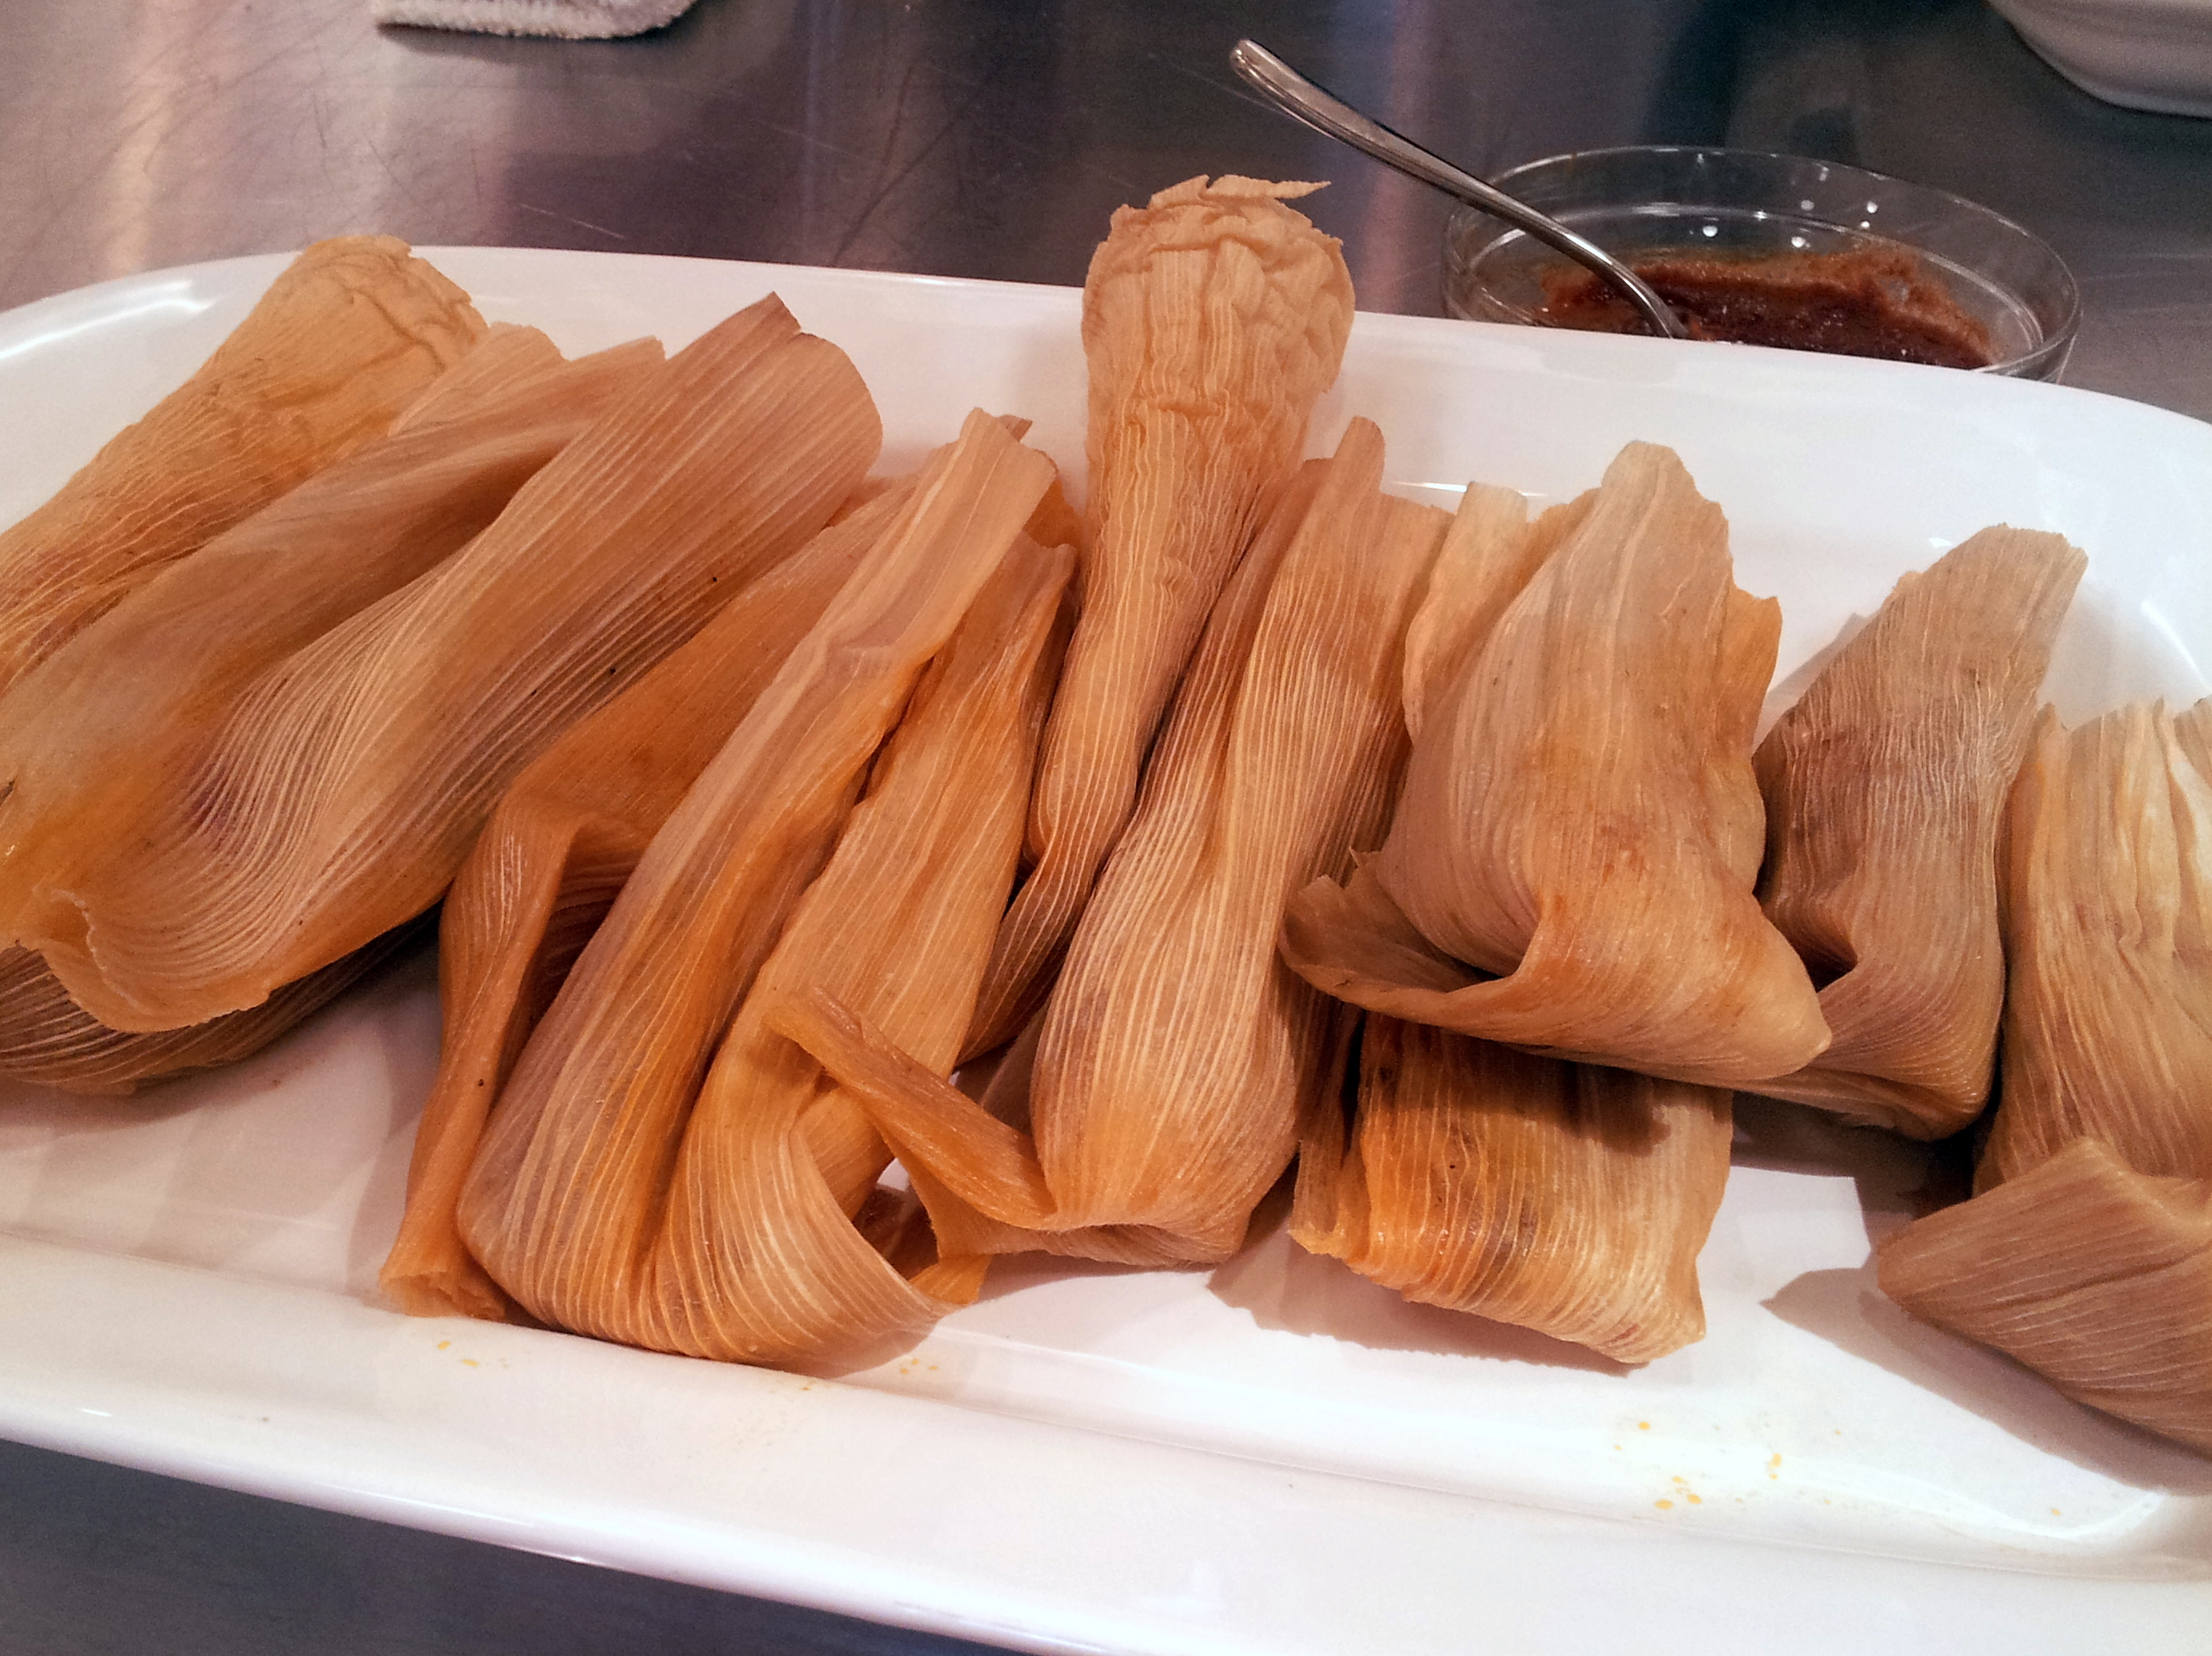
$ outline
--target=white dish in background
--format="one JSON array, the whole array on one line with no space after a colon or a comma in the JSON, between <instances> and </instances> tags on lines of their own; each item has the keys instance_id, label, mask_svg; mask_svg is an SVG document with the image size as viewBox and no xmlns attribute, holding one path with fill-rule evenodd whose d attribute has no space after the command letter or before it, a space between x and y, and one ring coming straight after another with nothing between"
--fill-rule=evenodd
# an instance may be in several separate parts
<instances>
[{"instance_id":1,"label":"white dish in background","mask_svg":"<svg viewBox=\"0 0 2212 1656\"><path fill-rule=\"evenodd\" d=\"M2100 100L2126 107L2196 117L2212 117L2212 0L1989 0L2036 52L2068 80Z\"/></svg>"},{"instance_id":2,"label":"white dish in background","mask_svg":"<svg viewBox=\"0 0 2212 1656\"><path fill-rule=\"evenodd\" d=\"M398 1214L413 1117L435 1061L434 973L424 955L247 1064L121 1102L0 1091L0 1434L59 1449L460 1535L1037 1650L1845 1652L2063 1650L2197 1651L2212 1619L2212 1464L2069 1403L2008 1361L1911 1323L1874 1290L1868 1242L1908 1211L1926 1153L1785 1106L1747 1105L1736 1168L1701 1265L1711 1329L1706 1340L1633 1373L1523 1332L1407 1304L1273 1234L1218 1271L1146 1274L1018 1263L911 1352L835 1381L627 1351L543 1330L400 1318L376 1303L373 1279ZM2062 530L2093 560L2054 667L2053 692L2075 719L2136 694L2192 699L2212 687L2212 426L2087 393L1966 374L1734 348L1364 314L1314 435L1327 448L1353 411L1380 421L1400 486L1435 496L1474 477L1559 499L1587 487L1626 440L1668 441L1730 515L1741 584L1784 596L1785 677L1911 569L1992 521ZM617 255L430 249L490 318L537 322L573 351L654 331L672 346L769 289L857 361L884 409L890 466L949 436L971 403L1033 417L1035 440L1080 478L1084 383L1073 290ZM0 521L12 521L202 359L282 265L268 257L126 279L0 316Z\"/></svg>"}]
</instances>

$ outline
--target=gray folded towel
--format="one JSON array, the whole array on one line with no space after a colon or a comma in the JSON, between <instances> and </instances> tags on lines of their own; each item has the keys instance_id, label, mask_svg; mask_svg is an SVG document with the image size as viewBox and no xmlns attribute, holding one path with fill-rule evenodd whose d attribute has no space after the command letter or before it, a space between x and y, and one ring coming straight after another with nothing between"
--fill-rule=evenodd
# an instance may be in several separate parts
<instances>
[{"instance_id":1,"label":"gray folded towel","mask_svg":"<svg viewBox=\"0 0 2212 1656\"><path fill-rule=\"evenodd\" d=\"M664 26L687 10L695 0L372 0L374 22L508 35L548 36L568 39L607 39L636 34Z\"/></svg>"}]
</instances>

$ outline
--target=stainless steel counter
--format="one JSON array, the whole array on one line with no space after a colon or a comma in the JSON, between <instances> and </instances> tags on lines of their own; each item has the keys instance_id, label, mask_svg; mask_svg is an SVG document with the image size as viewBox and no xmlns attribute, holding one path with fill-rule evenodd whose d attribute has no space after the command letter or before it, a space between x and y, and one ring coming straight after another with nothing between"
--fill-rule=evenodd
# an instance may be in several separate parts
<instances>
[{"instance_id":1,"label":"stainless steel counter","mask_svg":"<svg viewBox=\"0 0 2212 1656\"><path fill-rule=\"evenodd\" d=\"M1643 141L1720 142L1842 159L1975 197L2045 235L2081 278L2087 309L2069 382L2212 418L2212 124L2111 109L2067 86L1977 0L1362 0L1258 5L1214 0L707 0L665 32L623 43L554 43L372 29L366 0L10 0L0 86L0 307L126 273L374 228L422 243L517 244L754 259L1076 284L1113 206L1200 171L1334 179L1312 215L1344 240L1364 308L1434 314L1443 203L1265 111L1231 82L1225 50L1248 33L1394 125L1483 172L1566 149ZM251 1653L947 1652L975 1647L332 1516L0 1446L0 1653Z\"/></svg>"}]
</instances>

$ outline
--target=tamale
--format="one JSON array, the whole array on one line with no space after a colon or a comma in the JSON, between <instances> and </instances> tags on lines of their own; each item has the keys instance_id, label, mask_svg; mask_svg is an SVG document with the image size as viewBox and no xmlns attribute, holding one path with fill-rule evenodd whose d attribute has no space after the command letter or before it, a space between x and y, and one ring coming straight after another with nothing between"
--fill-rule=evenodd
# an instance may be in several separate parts
<instances>
[{"instance_id":1,"label":"tamale","mask_svg":"<svg viewBox=\"0 0 2212 1656\"><path fill-rule=\"evenodd\" d=\"M823 875L806 892L718 1053L693 1113L670 1192L662 1318L683 1314L692 1336L682 1349L763 1362L828 1358L920 1329L981 1288L982 1261L943 1261L907 1279L852 1222L890 1154L858 1105L772 1025L774 1008L797 995L825 992L856 1007L939 1075L953 1067L1014 874L1026 814L1030 773L1063 639L1056 626L1074 555L1019 543L916 691L914 710L894 734Z\"/></svg>"},{"instance_id":2,"label":"tamale","mask_svg":"<svg viewBox=\"0 0 2212 1656\"><path fill-rule=\"evenodd\" d=\"M908 1169L947 1251L1034 1249L1121 1260L1219 1260L1240 1245L1253 1208L1288 1164L1304 1116L1334 1094L1342 1009L1288 972L1274 951L1284 898L1316 875L1342 873L1380 837L1407 743L1399 708L1401 637L1448 521L1443 513L1382 495L1383 442L1372 423L1355 419L1332 462L1308 466L1291 484L1222 596L1152 759L1139 812L1103 872L1045 1012L1028 1094L1033 1142L943 1084L914 1075L884 1050L896 1046L853 1008L801 1008L785 1020L858 1093ZM953 1209L949 1196L995 1227Z\"/></svg>"},{"instance_id":3,"label":"tamale","mask_svg":"<svg viewBox=\"0 0 2212 1656\"><path fill-rule=\"evenodd\" d=\"M174 1027L249 1006L435 902L507 783L567 727L611 698L696 631L738 589L810 539L861 480L881 441L876 411L850 362L831 344L805 335L773 296L708 331L610 409L524 485L494 523L453 556L252 676L160 770L140 775L120 810L46 830L31 859L19 798L0 802L0 825L20 849L3 868L5 936L40 949L75 999L102 1021L125 1030Z\"/></svg>"},{"instance_id":4,"label":"tamale","mask_svg":"<svg viewBox=\"0 0 2212 1656\"><path fill-rule=\"evenodd\" d=\"M417 1132L400 1232L380 1276L384 1289L412 1314L505 1315L507 1299L468 1252L459 1233L455 1209L488 1115L523 1044L655 832L805 633L912 496L911 478L869 479L809 546L744 590L698 635L623 695L571 729L514 781L459 871L441 909L441 991L444 1014L440 1064ZM1056 480L1026 527L1042 545L1059 545L1077 531ZM881 1148L862 1122L863 1159ZM881 1166L872 1162L860 1183L872 1181ZM1028 423L1003 421L1018 437Z\"/></svg>"},{"instance_id":5,"label":"tamale","mask_svg":"<svg viewBox=\"0 0 2212 1656\"><path fill-rule=\"evenodd\" d=\"M1997 846L2005 801L2025 755L2053 641L2087 558L2057 535L1996 527L1968 539L1922 573L1904 576L1870 624L1848 642L1763 741L1754 758L1767 809L1768 855L1759 892L1764 910L1812 970L1833 1043L1814 1064L1756 1089L1929 1139L1959 1130L1980 1113L1990 1091L2005 976L1997 915Z\"/></svg>"},{"instance_id":6,"label":"tamale","mask_svg":"<svg viewBox=\"0 0 2212 1656\"><path fill-rule=\"evenodd\" d=\"M34 953L20 949L0 950L0 1075L88 1096L129 1094L145 1086L241 1061L255 1054L429 936L431 928L422 919L407 923L303 979L281 988L258 1006L202 1024L156 1033L125 1033L99 1025L74 1003Z\"/></svg>"},{"instance_id":7,"label":"tamale","mask_svg":"<svg viewBox=\"0 0 2212 1656\"><path fill-rule=\"evenodd\" d=\"M1778 640L1778 608L1733 586L1723 521L1668 450L1633 443L1609 466L1600 490L1530 525L1497 494L1469 490L1413 634L1427 661L1409 663L1407 679L1425 697L1403 788L1384 846L1344 884L1319 879L1291 899L1285 914L1284 957L1316 987L1373 1010L1575 1061L1610 1064L1705 1086L1740 1086L1803 1067L1828 1038L1805 966L1758 908L1753 891L1764 843L1763 813L1751 762L1752 738Z\"/></svg>"},{"instance_id":8,"label":"tamale","mask_svg":"<svg viewBox=\"0 0 2212 1656\"><path fill-rule=\"evenodd\" d=\"M74 820L99 820L160 767L159 752L185 742L253 673L441 561L495 518L517 489L659 359L649 341L567 364L535 330L500 329L436 383L415 407L411 429L357 449L194 553L161 569L0 697L0 773L9 790L0 813L24 825L15 854L26 854L40 830L67 834ZM106 1027L74 1004L37 953L16 947L0 950L0 1070L76 1091L108 1092L250 1056L371 971L392 952L374 941L276 991L260 1008L168 1032L131 1033Z\"/></svg>"},{"instance_id":9,"label":"tamale","mask_svg":"<svg viewBox=\"0 0 2212 1656\"><path fill-rule=\"evenodd\" d=\"M1291 1234L1308 1249L1340 1257L1356 1271L1412 1299L1528 1327L1631 1364L1650 1361L1702 1336L1705 1327L1695 1263L1721 1200L1729 1163L1731 1095L1726 1091L1539 1057L1437 1028L1370 1014L1363 1026L1357 1114L1349 1129L1336 1109L1318 1114L1301 1153Z\"/></svg>"},{"instance_id":10,"label":"tamale","mask_svg":"<svg viewBox=\"0 0 2212 1656\"><path fill-rule=\"evenodd\" d=\"M1082 332L1089 373L1087 535L1080 575L1080 614L1048 729L1027 838L1032 866L1003 924L967 1050L980 1054L1010 1040L1042 998L1097 874L1133 810L1144 758L1215 600L1258 521L1264 492L1297 461L1314 404L1335 378L1350 326L1353 294L1338 244L1283 203L1319 186L1196 178L1156 194L1146 209L1119 209L1085 279Z\"/></svg>"},{"instance_id":11,"label":"tamale","mask_svg":"<svg viewBox=\"0 0 2212 1656\"><path fill-rule=\"evenodd\" d=\"M476 371L477 352L433 387L410 429L366 446L146 581L0 697L0 815L12 838L0 859L0 908L23 897L21 874L39 863L42 836L75 843L85 821L101 823L124 812L162 767L164 750L187 750L252 678L445 561L499 515L519 488L659 363L659 348L645 341L564 365L544 336L517 330L485 348L494 362L551 353L551 364L511 380Z\"/></svg>"},{"instance_id":12,"label":"tamale","mask_svg":"<svg viewBox=\"0 0 2212 1656\"><path fill-rule=\"evenodd\" d=\"M2212 1455L2212 1178L2164 1177L2132 1169L2104 1142L2083 1136L1984 1194L1917 1221L1887 1239L1877 1253L1881 1287L1915 1316L2006 1353L2078 1401Z\"/></svg>"},{"instance_id":13,"label":"tamale","mask_svg":"<svg viewBox=\"0 0 2212 1656\"><path fill-rule=\"evenodd\" d=\"M691 640L619 697L570 729L514 780L458 874L441 908L440 971L443 1020L439 1069L417 1130L401 1229L380 1278L386 1291L413 1314L501 1315L504 1298L465 1251L453 1215L492 1100L498 1097L522 1045L655 832L912 493L903 480L818 533L809 545L746 588Z\"/></svg>"},{"instance_id":14,"label":"tamale","mask_svg":"<svg viewBox=\"0 0 2212 1656\"><path fill-rule=\"evenodd\" d=\"M2212 700L2174 719L2160 705L2135 704L2067 733L2046 709L2011 795L2002 865L2008 991L2002 1032L2000 1097L1971 1200L1917 1221L1883 1243L1879 1266L1881 1286L1916 1315L2008 1353L2079 1400L2212 1453Z\"/></svg>"},{"instance_id":15,"label":"tamale","mask_svg":"<svg viewBox=\"0 0 2212 1656\"><path fill-rule=\"evenodd\" d=\"M484 328L464 293L392 237L349 237L319 242L299 255L194 376L106 446L50 500L0 536L0 693L163 565L198 548L343 454L380 434L437 374L460 357Z\"/></svg>"},{"instance_id":16,"label":"tamale","mask_svg":"<svg viewBox=\"0 0 2212 1656\"><path fill-rule=\"evenodd\" d=\"M765 1357L930 1315L930 1303L866 1246L823 1176L795 1130L818 1089L799 1054L731 1031L755 977L831 853L874 757L924 670L972 606L986 618L975 631L1002 685L1007 639L1027 639L1031 654L1016 679L1017 726L1036 706L1036 661L1067 570L1064 554L1041 583L1019 532L1053 480L1052 464L979 411L926 469L913 497L661 827L517 1060L462 1191L459 1221L471 1251L500 1287L532 1315L580 1332L715 1355ZM951 788L935 763L887 758L884 790L915 777L910 807L878 816L965 825L959 853L872 850L873 874L926 893L983 856L992 799L1005 799L997 887L978 896L977 960L1012 876L1028 770L1001 755ZM879 951L902 949L902 914L824 902L817 922ZM904 960L866 980L882 993L933 995L925 974ZM973 973L967 1003L939 1012L947 1058L972 1008ZM766 1226L726 1260L701 1257L733 1228ZM1025 601L977 606L996 570ZM749 1200L732 1202L709 1176L714 1168L747 1182ZM755 1110L742 1103L755 1080L774 1094ZM772 1193L768 1209L750 1199L761 1179Z\"/></svg>"},{"instance_id":17,"label":"tamale","mask_svg":"<svg viewBox=\"0 0 2212 1656\"><path fill-rule=\"evenodd\" d=\"M2068 732L2046 711L2012 794L2006 862L2006 948L2010 961L2002 1052L2002 1097L1977 1172L1978 1190L2017 1178L2078 1137L2099 1139L2136 1173L2212 1179L2212 698L2173 718L2161 706L2134 705Z\"/></svg>"}]
</instances>

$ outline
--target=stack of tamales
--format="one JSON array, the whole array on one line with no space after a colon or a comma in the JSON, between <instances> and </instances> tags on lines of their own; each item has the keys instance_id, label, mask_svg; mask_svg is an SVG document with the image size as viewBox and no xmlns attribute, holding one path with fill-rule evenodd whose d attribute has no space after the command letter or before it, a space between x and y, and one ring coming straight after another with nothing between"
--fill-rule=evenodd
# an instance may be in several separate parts
<instances>
[{"instance_id":1,"label":"stack of tamales","mask_svg":"<svg viewBox=\"0 0 2212 1656\"><path fill-rule=\"evenodd\" d=\"M665 365L651 341L570 363L529 330L483 330L461 295L395 243L327 244L307 253L205 368L6 538L7 566L20 588L76 594L48 609L0 710L0 1068L99 1090L241 1056L337 992L436 903L501 791L560 732L684 642L747 580L785 559L854 494L880 441L873 405L842 353L805 335L772 299L729 320Z\"/></svg>"},{"instance_id":2,"label":"stack of tamales","mask_svg":"<svg viewBox=\"0 0 2212 1656\"><path fill-rule=\"evenodd\" d=\"M2008 1351L2087 1403L2212 1450L2212 709L2132 708L2069 734L2036 703L2083 557L2055 536L1993 527L1903 581L1759 742L1780 612L1735 587L1726 521L1669 450L1631 443L1588 494L1534 516L1516 492L1474 484L1451 514L1388 494L1383 434L1351 417L1327 460L1299 460L1352 329L1352 290L1338 247L1289 204L1315 186L1194 179L1116 215L1085 289L1091 492L1079 522L1021 420L978 411L913 475L869 481L881 428L853 364L768 298L665 360L649 341L569 362L532 330L484 326L459 290L388 240L329 242L306 253L204 369L0 541L0 1072L111 1091L254 1051L440 922L445 1035L384 1286L409 1311L511 1318L718 1360L810 1364L908 1337L978 1292L994 1257L1029 1250L1153 1266L1225 1260L1294 1162L1290 1235L1412 1299L1519 1324L1635 1364L1702 1335L1697 1263L1727 1180L1734 1090L1768 1093L1927 1139L1974 1124L2003 1080L1974 1196L1886 1242L1881 1282L1917 1314Z\"/></svg>"},{"instance_id":3,"label":"stack of tamales","mask_svg":"<svg viewBox=\"0 0 2212 1656\"><path fill-rule=\"evenodd\" d=\"M2212 1452L2212 700L2174 718L2161 706L2134 705L2068 732L2046 712L2013 794L2004 886L2010 960L2001 1059L2004 1085L1969 1201L1920 1220L1888 1239L1878 1256L1882 1288L1917 1315L2007 1352L2081 1401L2203 1451Z\"/></svg>"}]
</instances>

